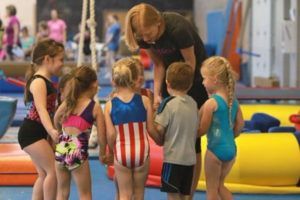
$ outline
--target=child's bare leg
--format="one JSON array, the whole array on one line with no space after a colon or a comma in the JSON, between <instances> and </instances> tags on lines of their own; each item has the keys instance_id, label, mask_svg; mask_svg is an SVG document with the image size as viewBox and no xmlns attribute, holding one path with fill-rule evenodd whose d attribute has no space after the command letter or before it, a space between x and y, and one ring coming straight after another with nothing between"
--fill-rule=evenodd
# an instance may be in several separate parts
<instances>
[{"instance_id":1,"label":"child's bare leg","mask_svg":"<svg viewBox=\"0 0 300 200\"><path fill-rule=\"evenodd\" d=\"M133 173L133 183L134 193L133 195L135 200L142 200L144 199L144 195L145 185L148 175L149 167L149 159L147 159L144 164L140 167L136 168Z\"/></svg>"},{"instance_id":2,"label":"child's bare leg","mask_svg":"<svg viewBox=\"0 0 300 200\"><path fill-rule=\"evenodd\" d=\"M114 182L116 187L115 200L119 200L119 192L118 183L115 175L114 180Z\"/></svg>"},{"instance_id":3,"label":"child's bare leg","mask_svg":"<svg viewBox=\"0 0 300 200\"><path fill-rule=\"evenodd\" d=\"M194 168L194 171L193 180L191 194L189 199L192 200L197 187L201 172L201 159L202 155L201 157L201 152L197 154L196 155L196 164Z\"/></svg>"},{"instance_id":4,"label":"child's bare leg","mask_svg":"<svg viewBox=\"0 0 300 200\"><path fill-rule=\"evenodd\" d=\"M44 170L42 168L35 164L36 169L38 174L38 176L34 184L33 189L32 196L32 200L39 199L43 199L43 183L46 176L46 174Z\"/></svg>"},{"instance_id":5,"label":"child's bare leg","mask_svg":"<svg viewBox=\"0 0 300 200\"><path fill-rule=\"evenodd\" d=\"M226 176L227 176L231 169L235 161L235 159L234 159L230 161L222 164L221 175L219 185L219 193L222 200L233 200L233 197L231 192L226 188L224 184Z\"/></svg>"},{"instance_id":6,"label":"child's bare leg","mask_svg":"<svg viewBox=\"0 0 300 200\"><path fill-rule=\"evenodd\" d=\"M68 170L63 167L58 163L56 163L56 172L58 185L57 190L57 200L67 200L69 199L70 189L71 174Z\"/></svg>"},{"instance_id":7,"label":"child's bare leg","mask_svg":"<svg viewBox=\"0 0 300 200\"><path fill-rule=\"evenodd\" d=\"M91 184L91 178L89 164L88 160L86 160L86 161L82 163L82 165L78 168L72 171L72 175L77 186L79 194L79 199L82 200L90 200L92 199Z\"/></svg>"},{"instance_id":8,"label":"child's bare leg","mask_svg":"<svg viewBox=\"0 0 300 200\"><path fill-rule=\"evenodd\" d=\"M189 200L193 198L193 197L190 196L192 195L180 195L180 199L183 200Z\"/></svg>"},{"instance_id":9,"label":"child's bare leg","mask_svg":"<svg viewBox=\"0 0 300 200\"><path fill-rule=\"evenodd\" d=\"M178 193L167 193L167 199L170 200L181 200L181 195Z\"/></svg>"},{"instance_id":10,"label":"child's bare leg","mask_svg":"<svg viewBox=\"0 0 300 200\"><path fill-rule=\"evenodd\" d=\"M210 150L208 150L206 151L205 160L205 170L206 182L207 200L219 200L219 186L221 173L222 163Z\"/></svg>"},{"instance_id":11,"label":"child's bare leg","mask_svg":"<svg viewBox=\"0 0 300 200\"><path fill-rule=\"evenodd\" d=\"M55 170L55 160L53 150L49 144L46 140L42 139L24 148L24 151L29 154L35 166L39 167L40 170L37 172L40 172L39 177L40 175L38 182L42 183L43 189L43 194L44 200L52 200L56 199L57 185L56 175ZM33 199L39 199L38 195L40 195L40 188L38 193L37 189L39 188L34 188L34 192L32 198ZM41 187L39 186L34 186L37 187ZM43 172L44 170L44 173L40 173Z\"/></svg>"},{"instance_id":12,"label":"child's bare leg","mask_svg":"<svg viewBox=\"0 0 300 200\"><path fill-rule=\"evenodd\" d=\"M119 200L132 200L133 194L133 174L132 170L119 164L115 159L114 163L115 171L115 175L117 179L117 182L119 190Z\"/></svg>"}]
</instances>

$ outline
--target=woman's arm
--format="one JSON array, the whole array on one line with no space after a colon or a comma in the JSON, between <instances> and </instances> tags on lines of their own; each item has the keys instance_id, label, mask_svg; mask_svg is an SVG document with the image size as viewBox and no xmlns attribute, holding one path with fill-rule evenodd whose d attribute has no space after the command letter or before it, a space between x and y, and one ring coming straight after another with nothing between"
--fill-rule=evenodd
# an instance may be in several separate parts
<instances>
[{"instance_id":1,"label":"woman's arm","mask_svg":"<svg viewBox=\"0 0 300 200\"><path fill-rule=\"evenodd\" d=\"M240 133L244 126L244 121L242 113L240 106L239 105L236 118L234 126L234 136L237 137L238 137Z\"/></svg>"},{"instance_id":2,"label":"woman's arm","mask_svg":"<svg viewBox=\"0 0 300 200\"><path fill-rule=\"evenodd\" d=\"M44 127L49 134L52 138L54 142L57 142L59 133L58 132L54 127L52 123L51 119L47 110L47 90L45 82L43 79L38 78L38 79L33 80L30 86L30 92L31 92L33 96L34 102L38 102L39 103L35 103L36 108L42 123Z\"/></svg>"},{"instance_id":3,"label":"woman's arm","mask_svg":"<svg viewBox=\"0 0 300 200\"><path fill-rule=\"evenodd\" d=\"M145 96L142 96L143 103L146 109L147 113L147 119L146 123L147 131L150 136L155 142L155 143L159 145L163 145L163 143L161 135L157 133L157 131L154 126L153 111L149 98Z\"/></svg>"},{"instance_id":4,"label":"woman's arm","mask_svg":"<svg viewBox=\"0 0 300 200\"><path fill-rule=\"evenodd\" d=\"M13 44L16 45L17 45L18 41L19 33L20 32L19 28L20 27L16 24L13 25L14 35Z\"/></svg>"},{"instance_id":5,"label":"woman's arm","mask_svg":"<svg viewBox=\"0 0 300 200\"><path fill-rule=\"evenodd\" d=\"M180 51L185 61L185 63L186 63L192 67L194 73L195 71L196 65L196 57L194 51L194 46L192 46L184 49L180 49ZM197 73L198 73L200 72L195 72Z\"/></svg>"},{"instance_id":6,"label":"woman's arm","mask_svg":"<svg viewBox=\"0 0 300 200\"><path fill-rule=\"evenodd\" d=\"M165 68L162 61L161 60L155 53L148 49L146 51L152 60L154 64L154 109L156 110L158 107L161 101L161 92L162 86L165 76Z\"/></svg>"},{"instance_id":7,"label":"woman's arm","mask_svg":"<svg viewBox=\"0 0 300 200\"><path fill-rule=\"evenodd\" d=\"M210 99L206 101L200 110L199 117L200 115L200 120L199 135L202 136L207 133L208 130L211 124L212 119L213 115L213 112L217 109L217 105L214 99Z\"/></svg>"}]
</instances>

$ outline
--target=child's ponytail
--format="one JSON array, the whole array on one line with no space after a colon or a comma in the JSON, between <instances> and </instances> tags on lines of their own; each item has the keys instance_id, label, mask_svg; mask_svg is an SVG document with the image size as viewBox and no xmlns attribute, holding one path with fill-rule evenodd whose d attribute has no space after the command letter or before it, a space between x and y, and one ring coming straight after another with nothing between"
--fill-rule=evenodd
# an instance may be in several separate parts
<instances>
[{"instance_id":1,"label":"child's ponytail","mask_svg":"<svg viewBox=\"0 0 300 200\"><path fill-rule=\"evenodd\" d=\"M78 77L72 77L72 78L68 83L66 99L66 110L64 115L64 119L65 118L70 115L76 106L78 97L80 96L80 90L79 92L80 84Z\"/></svg>"},{"instance_id":2,"label":"child's ponytail","mask_svg":"<svg viewBox=\"0 0 300 200\"><path fill-rule=\"evenodd\" d=\"M232 118L231 116L233 103L234 100L235 82L233 74L233 71L231 69L230 64L227 60L226 65L227 77L228 81L227 85L228 95L228 101L229 113L229 117L230 127L234 126L233 125Z\"/></svg>"},{"instance_id":3,"label":"child's ponytail","mask_svg":"<svg viewBox=\"0 0 300 200\"><path fill-rule=\"evenodd\" d=\"M26 82L26 84L24 94L24 101L26 104L29 100L29 93L30 81L35 73L36 69L35 71L35 65L32 61L27 71L25 76Z\"/></svg>"},{"instance_id":4,"label":"child's ponytail","mask_svg":"<svg viewBox=\"0 0 300 200\"><path fill-rule=\"evenodd\" d=\"M75 69L72 74L72 78L68 81L68 85L66 89L66 96L64 101L66 104L66 109L64 114L63 117L65 119L70 115L71 115L74 109L76 108L78 100L81 94L89 89L94 82L97 81L97 76L96 71L89 67L83 66L82 66Z\"/></svg>"}]
</instances>

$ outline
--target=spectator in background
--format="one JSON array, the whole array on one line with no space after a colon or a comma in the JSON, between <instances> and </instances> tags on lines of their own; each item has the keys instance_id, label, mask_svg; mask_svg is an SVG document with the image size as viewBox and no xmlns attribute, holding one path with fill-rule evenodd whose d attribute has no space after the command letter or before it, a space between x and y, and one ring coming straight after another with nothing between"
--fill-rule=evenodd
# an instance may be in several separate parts
<instances>
[{"instance_id":1,"label":"spectator in background","mask_svg":"<svg viewBox=\"0 0 300 200\"><path fill-rule=\"evenodd\" d=\"M45 39L49 37L49 33L48 26L46 21L40 21L38 25L38 33L36 35L36 42L40 42L38 41Z\"/></svg>"},{"instance_id":2,"label":"spectator in background","mask_svg":"<svg viewBox=\"0 0 300 200\"><path fill-rule=\"evenodd\" d=\"M0 20L0 60L3 60L5 55L3 47L3 43L4 29L3 23L1 19Z\"/></svg>"},{"instance_id":3,"label":"spectator in background","mask_svg":"<svg viewBox=\"0 0 300 200\"><path fill-rule=\"evenodd\" d=\"M21 40L20 38L21 42L22 48L24 52L25 59L28 58L30 58L34 43L35 43L35 41L34 37L29 34L29 31L27 27L25 25L21 30Z\"/></svg>"},{"instance_id":4,"label":"spectator in background","mask_svg":"<svg viewBox=\"0 0 300 200\"><path fill-rule=\"evenodd\" d=\"M116 55L118 51L119 47L120 35L121 31L121 27L118 21L119 20L117 15L115 15L110 14L107 18L108 25L105 37L105 42L104 47L107 47L106 58L106 66L108 69L112 67L114 64L116 59ZM106 75L104 76L108 79L111 75L110 70L108 70Z\"/></svg>"},{"instance_id":5,"label":"spectator in background","mask_svg":"<svg viewBox=\"0 0 300 200\"><path fill-rule=\"evenodd\" d=\"M66 31L67 27L65 21L59 18L58 11L54 9L52 10L51 11L51 20L48 21L49 37L50 38L58 42L65 44L66 42Z\"/></svg>"},{"instance_id":6,"label":"spectator in background","mask_svg":"<svg viewBox=\"0 0 300 200\"><path fill-rule=\"evenodd\" d=\"M8 18L7 26L5 27L6 39L6 53L7 53L10 60L14 60L13 48L20 47L21 47L20 38L19 39L20 27L20 22L16 15L17 13L16 7L13 5L8 5L6 8L6 15Z\"/></svg>"},{"instance_id":7,"label":"spectator in background","mask_svg":"<svg viewBox=\"0 0 300 200\"><path fill-rule=\"evenodd\" d=\"M90 47L91 39L90 31L88 26L86 26L85 29L84 37L84 41L83 52L85 56L85 61L89 60L90 54L91 56L91 51ZM79 23L79 32L74 36L73 40L78 44L79 44L80 36L80 32L81 26ZM79 49L79 46L78 47Z\"/></svg>"}]
</instances>

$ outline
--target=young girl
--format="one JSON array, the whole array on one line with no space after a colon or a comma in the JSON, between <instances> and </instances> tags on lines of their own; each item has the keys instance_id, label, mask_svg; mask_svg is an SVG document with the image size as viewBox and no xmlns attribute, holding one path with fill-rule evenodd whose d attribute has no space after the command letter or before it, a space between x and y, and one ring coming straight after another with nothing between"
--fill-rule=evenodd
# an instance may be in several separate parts
<instances>
[{"instance_id":1,"label":"young girl","mask_svg":"<svg viewBox=\"0 0 300 200\"><path fill-rule=\"evenodd\" d=\"M143 88L144 82L144 67L140 61L140 60L137 59L132 57L125 57L127 58L123 58L119 63L120 64L122 63L128 67L131 72L131 75L133 83L133 88L132 88L134 92L142 95L148 97L152 105L153 103L153 94L151 90L146 88ZM113 98L116 93L116 91L114 91L110 94L110 98Z\"/></svg>"},{"instance_id":2,"label":"young girl","mask_svg":"<svg viewBox=\"0 0 300 200\"><path fill-rule=\"evenodd\" d=\"M112 79L113 83L116 88L116 92L113 98L107 102L105 109L105 119L107 131L108 142L112 149L114 147L114 166L119 192L120 199L132 199L133 197L136 199L143 199L144 195L144 187L148 173L149 165L149 145L147 131L157 143L161 143L161 138L156 133L153 124L153 120L151 103L147 97L134 93L133 88L132 74L128 66L131 61L122 59L117 62L113 68L113 72Z\"/></svg>"},{"instance_id":3,"label":"young girl","mask_svg":"<svg viewBox=\"0 0 300 200\"><path fill-rule=\"evenodd\" d=\"M64 101L57 110L54 120L56 127L61 128L63 133L60 135L59 142L56 146L55 158L57 162L56 166L58 183L58 199L68 199L70 191L70 179L72 175L78 188L79 194L79 199L91 199L91 179L88 158L88 142L90 131L94 121L96 122L100 146L100 150L99 154L102 162L106 162L105 151L106 145L105 126L103 113L101 107L97 101L96 103L93 99L98 90L98 84L96 72L92 69L88 67L79 67L74 70L72 78L68 82L69 86Z\"/></svg>"},{"instance_id":4,"label":"young girl","mask_svg":"<svg viewBox=\"0 0 300 200\"><path fill-rule=\"evenodd\" d=\"M64 51L63 45L52 40L45 40L38 43L35 47L32 54L32 65L28 73L24 97L29 109L23 123L20 128L18 135L18 140L21 147L25 152L29 154L35 166L38 173L38 177L34 185L33 190L32 199L56 199L56 189L57 185L55 171L54 153L50 145L47 141L48 133L55 142L58 142L58 132L54 127L51 120L54 114L56 98L56 90L50 80L52 75L57 75L63 65Z\"/></svg>"},{"instance_id":5,"label":"young girl","mask_svg":"<svg viewBox=\"0 0 300 200\"><path fill-rule=\"evenodd\" d=\"M202 135L207 132L208 144L205 159L205 170L207 193L207 200L225 199L228 200L233 199L232 195L228 189L224 185L225 178L234 164L236 153L236 146L234 138L238 136L244 124L242 113L237 100L234 95L235 86L234 73L229 62L225 58L216 56L205 60L201 69L201 73L204 79L203 83L207 91L210 95L210 99L208 99L200 110L200 126L199 133Z\"/></svg>"},{"instance_id":6,"label":"young girl","mask_svg":"<svg viewBox=\"0 0 300 200\"><path fill-rule=\"evenodd\" d=\"M143 88L144 82L145 82L144 71L144 67L140 60L136 59L137 58L132 58L136 65L138 70L138 75L137 79L135 83L135 91L140 94L146 96L150 99L152 106L154 101L154 96L152 91L151 90L147 88Z\"/></svg>"},{"instance_id":7,"label":"young girl","mask_svg":"<svg viewBox=\"0 0 300 200\"><path fill-rule=\"evenodd\" d=\"M133 83L132 89L135 93L148 97L150 101L150 104L153 105L153 94L151 90L144 88L142 88L142 87L144 83L144 68L142 64L138 59L131 57L125 57L127 58L123 58L122 61L119 61L119 64L123 64L128 67L131 73L131 75ZM120 199L119 198L119 195L118 186L115 178L116 188L116 200ZM116 96L116 91L114 91L110 94L110 98L112 98Z\"/></svg>"}]
</instances>

